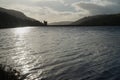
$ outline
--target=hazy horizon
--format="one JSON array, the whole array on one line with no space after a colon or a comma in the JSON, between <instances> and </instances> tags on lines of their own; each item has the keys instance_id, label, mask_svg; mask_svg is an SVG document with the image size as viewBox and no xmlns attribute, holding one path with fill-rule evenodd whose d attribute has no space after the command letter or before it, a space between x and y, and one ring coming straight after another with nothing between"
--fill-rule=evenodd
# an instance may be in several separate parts
<instances>
[{"instance_id":1,"label":"hazy horizon","mask_svg":"<svg viewBox=\"0 0 120 80\"><path fill-rule=\"evenodd\" d=\"M101 14L105 14L118 13L120 12L120 4L119 6L120 1L118 0L1 0L0 3L0 7L6 8L8 9L12 9L20 11L24 13L28 16L36 19L40 21L47 20L49 23L63 21L74 21L79 19L85 16Z\"/></svg>"}]
</instances>

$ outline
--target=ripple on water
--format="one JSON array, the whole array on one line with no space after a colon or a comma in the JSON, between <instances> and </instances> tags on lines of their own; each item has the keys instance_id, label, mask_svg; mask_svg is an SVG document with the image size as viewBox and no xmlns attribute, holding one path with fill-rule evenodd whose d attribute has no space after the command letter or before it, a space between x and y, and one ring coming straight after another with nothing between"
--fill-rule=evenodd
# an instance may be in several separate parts
<instances>
[{"instance_id":1,"label":"ripple on water","mask_svg":"<svg viewBox=\"0 0 120 80\"><path fill-rule=\"evenodd\" d=\"M76 27L72 28L62 27L63 28L57 27L52 28L54 27L49 28L42 27L38 28L28 28L9 29L0 30L0 62L9 65L16 68L20 70L23 75L26 75L28 80L80 80L119 80L120 78L120 59L119 61L120 54L119 56L120 48L120 28L103 28L105 27L100 28L96 27L92 28L88 27L82 28L84 27ZM23 30L24 32L21 31Z\"/></svg>"}]
</instances>

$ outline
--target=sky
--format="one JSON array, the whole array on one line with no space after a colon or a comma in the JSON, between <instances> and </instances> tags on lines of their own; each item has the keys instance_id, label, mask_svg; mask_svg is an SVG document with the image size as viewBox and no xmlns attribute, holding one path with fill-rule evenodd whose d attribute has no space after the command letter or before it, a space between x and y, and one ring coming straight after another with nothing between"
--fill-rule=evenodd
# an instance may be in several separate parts
<instances>
[{"instance_id":1,"label":"sky","mask_svg":"<svg viewBox=\"0 0 120 80\"><path fill-rule=\"evenodd\" d=\"M120 13L120 0L0 0L0 7L3 7L4 8L17 10L22 12L26 15L32 18L34 18L40 21L46 20L47 21L50 23L52 22L67 21L75 21L86 16L96 15L103 14L107 14Z\"/></svg>"}]
</instances>

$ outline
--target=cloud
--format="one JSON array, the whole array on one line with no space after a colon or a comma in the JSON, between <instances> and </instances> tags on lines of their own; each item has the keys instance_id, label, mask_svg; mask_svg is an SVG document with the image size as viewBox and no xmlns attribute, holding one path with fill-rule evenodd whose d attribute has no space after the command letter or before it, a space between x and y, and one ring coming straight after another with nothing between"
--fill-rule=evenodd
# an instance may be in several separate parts
<instances>
[{"instance_id":1,"label":"cloud","mask_svg":"<svg viewBox=\"0 0 120 80\"><path fill-rule=\"evenodd\" d=\"M26 5L22 5L14 4L15 5L11 5L9 8L11 9L18 10L25 13L25 15L29 16L30 17L34 18L40 21L47 20L49 23L59 21L68 21L69 19L69 21L73 20L77 20L80 16L81 15L84 13L80 12L76 13L69 11L62 11L56 10L52 8L48 7L39 7L41 6L37 7L39 6L33 6L35 7L31 6L31 7Z\"/></svg>"},{"instance_id":2,"label":"cloud","mask_svg":"<svg viewBox=\"0 0 120 80\"><path fill-rule=\"evenodd\" d=\"M27 15L33 18L37 19L41 21L43 20L47 20L49 22L63 21L72 20L76 20L82 17L90 15L103 14L117 13L120 12L120 0L1 0L0 2L0 6L2 7L18 10L23 12Z\"/></svg>"},{"instance_id":3,"label":"cloud","mask_svg":"<svg viewBox=\"0 0 120 80\"><path fill-rule=\"evenodd\" d=\"M71 5L65 5L67 4L63 1L65 0L28 0L30 1L26 0L27 1L19 0L13 0L13 2L9 2L10 0L7 0L7 2L4 0L2 0L7 6L8 7L4 6L7 8L18 10L25 13L27 16L34 18L41 21L46 20L49 22L64 21L73 20L77 20L79 17L81 13L82 16L82 12L75 12L74 6L73 8ZM8 1L9 3L8 5Z\"/></svg>"},{"instance_id":4,"label":"cloud","mask_svg":"<svg viewBox=\"0 0 120 80\"><path fill-rule=\"evenodd\" d=\"M115 1L111 0L92 0L90 1L82 1L72 4L72 6L74 6L77 11L82 10L88 11L90 15L104 14L118 13L120 13L120 4L119 6L120 1L118 0L113 0Z\"/></svg>"}]
</instances>

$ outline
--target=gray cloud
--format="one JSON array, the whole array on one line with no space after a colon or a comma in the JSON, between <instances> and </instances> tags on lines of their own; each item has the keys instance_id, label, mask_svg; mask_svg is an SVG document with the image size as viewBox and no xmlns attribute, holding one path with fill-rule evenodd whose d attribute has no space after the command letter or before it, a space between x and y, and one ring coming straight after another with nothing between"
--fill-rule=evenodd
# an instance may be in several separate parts
<instances>
[{"instance_id":1,"label":"gray cloud","mask_svg":"<svg viewBox=\"0 0 120 80\"><path fill-rule=\"evenodd\" d=\"M74 11L74 8L61 2L55 1L39 1L38 3L37 1L35 5L38 6L42 7L46 7L46 6L58 11Z\"/></svg>"},{"instance_id":2,"label":"gray cloud","mask_svg":"<svg viewBox=\"0 0 120 80\"><path fill-rule=\"evenodd\" d=\"M77 10L81 10L82 9L88 11L90 15L103 14L107 14L116 13L120 13L120 4L119 6L120 0L100 0L98 4L97 1L99 0L90 0L94 2L82 2L84 1L75 3L73 5L76 9Z\"/></svg>"},{"instance_id":3,"label":"gray cloud","mask_svg":"<svg viewBox=\"0 0 120 80\"><path fill-rule=\"evenodd\" d=\"M120 0L1 0L0 3L0 7L10 8L13 9L18 10L23 12L27 15L31 17L35 18L39 20L48 20L49 22L71 20L76 20L82 17L90 15L102 14L119 13L120 11Z\"/></svg>"}]
</instances>

